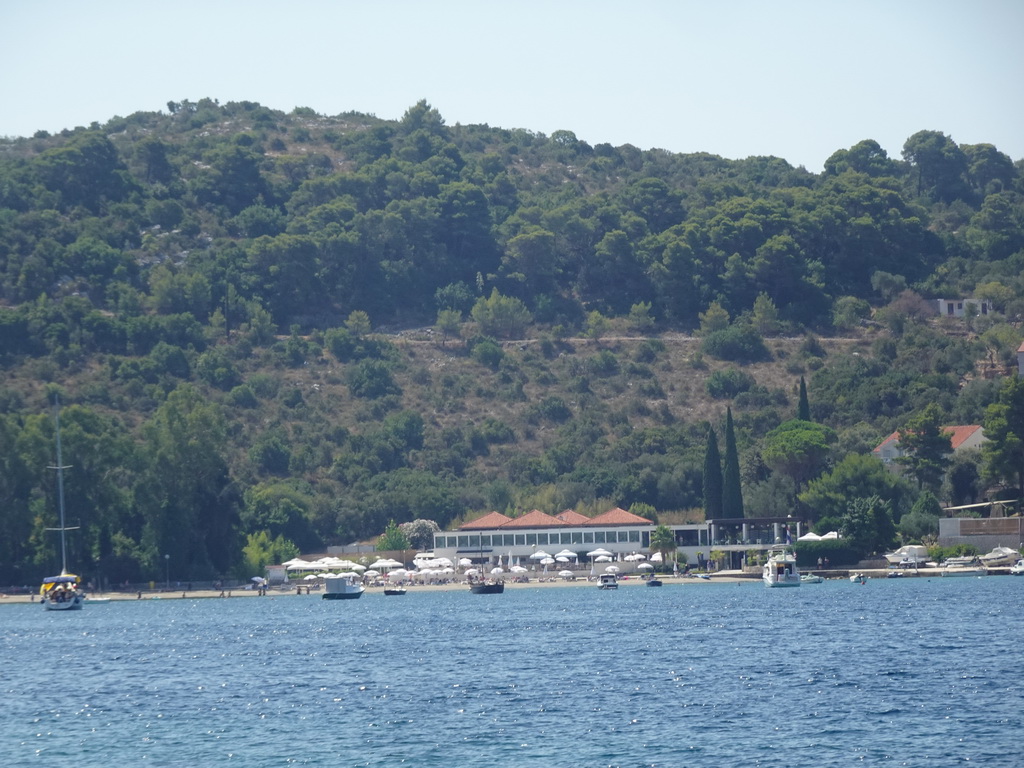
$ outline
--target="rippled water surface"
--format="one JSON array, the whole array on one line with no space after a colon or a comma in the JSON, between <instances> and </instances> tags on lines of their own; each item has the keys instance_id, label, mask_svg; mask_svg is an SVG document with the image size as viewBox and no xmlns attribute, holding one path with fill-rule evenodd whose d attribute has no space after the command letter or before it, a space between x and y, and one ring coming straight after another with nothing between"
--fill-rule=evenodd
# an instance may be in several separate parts
<instances>
[{"instance_id":1,"label":"rippled water surface","mask_svg":"<svg viewBox=\"0 0 1024 768\"><path fill-rule=\"evenodd\" d=\"M870 581L865 587L839 581L770 591L760 585L668 584L661 589L511 588L503 595L413 591L401 598L368 593L361 600L336 602L298 596L219 600L142 600L90 606L80 613L47 613L36 604L0 606L1 691L0 750L5 765L78 766L188 765L289 766L552 766L556 768L674 766L1020 765L1023 578L989 577L980 579L914 579Z\"/></svg>"}]
</instances>

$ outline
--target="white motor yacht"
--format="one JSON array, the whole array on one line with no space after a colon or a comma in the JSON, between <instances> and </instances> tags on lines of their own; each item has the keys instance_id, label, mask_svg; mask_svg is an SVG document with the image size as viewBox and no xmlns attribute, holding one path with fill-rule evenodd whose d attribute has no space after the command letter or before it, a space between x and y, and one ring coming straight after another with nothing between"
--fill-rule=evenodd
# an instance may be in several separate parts
<instances>
[{"instance_id":1,"label":"white motor yacht","mask_svg":"<svg viewBox=\"0 0 1024 768\"><path fill-rule=\"evenodd\" d=\"M791 547L784 545L770 547L768 554L768 559L763 568L763 581L767 587L796 587L801 585L800 573L797 565L795 553Z\"/></svg>"}]
</instances>

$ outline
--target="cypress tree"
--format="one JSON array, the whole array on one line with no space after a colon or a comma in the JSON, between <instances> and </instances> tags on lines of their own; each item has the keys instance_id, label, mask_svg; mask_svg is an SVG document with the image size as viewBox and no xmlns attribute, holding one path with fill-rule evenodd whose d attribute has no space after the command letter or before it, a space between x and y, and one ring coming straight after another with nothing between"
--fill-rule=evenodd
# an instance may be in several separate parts
<instances>
[{"instance_id":1,"label":"cypress tree","mask_svg":"<svg viewBox=\"0 0 1024 768\"><path fill-rule=\"evenodd\" d=\"M725 518L742 518L744 514L738 454L735 437L731 408L727 408L727 416L725 440L725 449L723 483L722 490L722 510Z\"/></svg>"},{"instance_id":2,"label":"cypress tree","mask_svg":"<svg viewBox=\"0 0 1024 768\"><path fill-rule=\"evenodd\" d=\"M705 456L703 475L704 506L706 519L711 519L722 516L722 500L723 480L720 454L717 441L717 437L713 427L709 427Z\"/></svg>"},{"instance_id":3,"label":"cypress tree","mask_svg":"<svg viewBox=\"0 0 1024 768\"><path fill-rule=\"evenodd\" d=\"M805 380L803 376L800 376L799 399L797 415L797 419L804 421L811 421L810 411Z\"/></svg>"}]
</instances>

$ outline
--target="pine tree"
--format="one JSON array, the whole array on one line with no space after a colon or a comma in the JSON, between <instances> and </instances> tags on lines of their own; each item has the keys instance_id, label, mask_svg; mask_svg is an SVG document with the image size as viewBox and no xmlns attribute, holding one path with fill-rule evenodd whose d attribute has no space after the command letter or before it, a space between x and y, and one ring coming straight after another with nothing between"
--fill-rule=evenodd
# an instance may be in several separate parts
<instances>
[{"instance_id":1,"label":"pine tree","mask_svg":"<svg viewBox=\"0 0 1024 768\"><path fill-rule=\"evenodd\" d=\"M797 419L804 421L811 421L810 411L805 380L801 375L799 390L799 399L797 415Z\"/></svg>"},{"instance_id":2,"label":"pine tree","mask_svg":"<svg viewBox=\"0 0 1024 768\"><path fill-rule=\"evenodd\" d=\"M722 492L722 510L724 518L742 518L744 514L738 454L735 437L731 408L727 408L727 419L726 424L724 468Z\"/></svg>"},{"instance_id":3,"label":"pine tree","mask_svg":"<svg viewBox=\"0 0 1024 768\"><path fill-rule=\"evenodd\" d=\"M703 473L703 485L705 516L707 520L722 516L722 502L723 480L720 454L717 441L717 437L713 427L709 427Z\"/></svg>"}]
</instances>

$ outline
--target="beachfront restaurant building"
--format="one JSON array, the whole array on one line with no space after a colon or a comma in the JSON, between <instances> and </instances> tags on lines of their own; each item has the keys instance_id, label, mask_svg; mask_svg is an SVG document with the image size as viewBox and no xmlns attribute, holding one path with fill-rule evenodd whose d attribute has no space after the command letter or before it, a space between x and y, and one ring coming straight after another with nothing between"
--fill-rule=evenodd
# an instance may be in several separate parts
<instances>
[{"instance_id":1,"label":"beachfront restaurant building","mask_svg":"<svg viewBox=\"0 0 1024 768\"><path fill-rule=\"evenodd\" d=\"M590 562L585 553L600 549L608 551L613 559L620 561L633 552L650 556L650 537L657 525L618 507L593 518L589 518L570 509L553 516L537 510L515 518L494 511L451 531L438 532L434 538L434 556L448 558L455 562L466 559L482 567L513 564L537 565L533 557L538 551L554 555L564 550L576 553L575 563ZM713 550L720 554L726 568L741 568L749 550L766 550L774 544L795 541L801 534L802 522L788 518L769 518L722 519L668 526L674 533L678 552L685 555L687 563L698 566L710 558Z\"/></svg>"}]
</instances>

